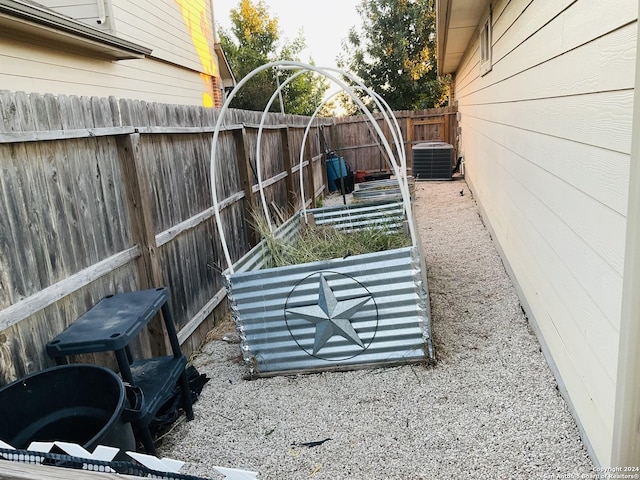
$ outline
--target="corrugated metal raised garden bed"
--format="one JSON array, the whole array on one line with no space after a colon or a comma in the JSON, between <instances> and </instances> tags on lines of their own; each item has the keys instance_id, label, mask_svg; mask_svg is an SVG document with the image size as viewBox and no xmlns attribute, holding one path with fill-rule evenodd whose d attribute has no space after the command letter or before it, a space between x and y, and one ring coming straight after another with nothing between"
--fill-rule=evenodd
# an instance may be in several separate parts
<instances>
[{"instance_id":1,"label":"corrugated metal raised garden bed","mask_svg":"<svg viewBox=\"0 0 640 480\"><path fill-rule=\"evenodd\" d=\"M412 214L410 186L406 173L406 153L400 127L388 104L350 73L289 61L278 61L259 67L242 79L228 97L219 114L213 138L211 154L211 185L217 225L228 268L224 273L235 322L240 334L243 356L252 377L285 373L343 369L367 366L429 361L434 359L425 270ZM265 116L280 90L296 76L304 73L320 74L343 88L369 119L386 153L389 165L397 180L399 197L383 196L386 202L364 203L348 206L306 210L303 175L305 144L312 124L322 105L311 116L303 136L298 170L301 210L285 223L274 229L270 219L262 178L261 155L261 137ZM237 262L232 262L222 225L215 178L218 135L227 109L236 92L255 74L273 68L296 72L281 84L266 106L258 132L255 153L255 171L269 234L264 240ZM269 250L269 241L275 238L291 242L310 225L327 225L346 232L369 232L379 234L381 229L390 235L406 229L410 240L407 247L378 249L372 253L347 254L325 260L295 263L287 266L270 267L275 257ZM354 87L370 96L386 122L394 144L393 148L366 105L356 95ZM385 184L381 187L384 194L396 188Z\"/></svg>"},{"instance_id":2,"label":"corrugated metal raised garden bed","mask_svg":"<svg viewBox=\"0 0 640 480\"><path fill-rule=\"evenodd\" d=\"M428 297L425 278L418 247L414 246L303 264L273 268L262 268L268 261L269 252L264 240L234 265L234 273L225 272L234 318L240 334L243 356L252 377L267 374L352 368L367 365L384 365L433 360ZM406 228L402 203L379 203L307 210L317 224L332 225L336 228L351 231L356 229L383 228L393 231ZM275 231L276 236L292 239L303 226L300 212Z\"/></svg>"},{"instance_id":3,"label":"corrugated metal raised garden bed","mask_svg":"<svg viewBox=\"0 0 640 480\"><path fill-rule=\"evenodd\" d=\"M379 201L383 200L392 201L402 201L402 193L400 188L396 179L384 179L365 182L357 184L353 194L354 201ZM409 192L412 199L415 193L415 181L413 177L407 178L409 188Z\"/></svg>"}]
</instances>

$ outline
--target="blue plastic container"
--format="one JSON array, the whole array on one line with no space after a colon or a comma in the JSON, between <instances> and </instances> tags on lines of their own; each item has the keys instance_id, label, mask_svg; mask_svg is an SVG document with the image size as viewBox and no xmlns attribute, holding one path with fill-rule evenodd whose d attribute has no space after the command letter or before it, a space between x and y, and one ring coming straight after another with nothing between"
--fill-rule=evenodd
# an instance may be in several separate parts
<instances>
[{"instance_id":1,"label":"blue plastic container","mask_svg":"<svg viewBox=\"0 0 640 480\"><path fill-rule=\"evenodd\" d=\"M339 189L339 179L342 177L346 177L347 173L346 165L343 157L338 157L334 153L331 157L326 160L327 171L328 187L329 191L335 191Z\"/></svg>"}]
</instances>

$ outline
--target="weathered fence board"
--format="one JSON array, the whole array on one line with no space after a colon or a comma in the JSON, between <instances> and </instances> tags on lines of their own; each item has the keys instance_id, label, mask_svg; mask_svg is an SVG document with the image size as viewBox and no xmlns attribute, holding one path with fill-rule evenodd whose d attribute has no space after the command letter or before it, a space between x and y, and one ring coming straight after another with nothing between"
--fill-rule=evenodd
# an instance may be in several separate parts
<instances>
[{"instance_id":1,"label":"weathered fence board","mask_svg":"<svg viewBox=\"0 0 640 480\"><path fill-rule=\"evenodd\" d=\"M107 294L162 285L170 287L173 312L185 354L199 347L215 320L227 312L221 272L226 267L212 207L209 168L211 141L218 111L196 107L152 104L136 101L0 92L0 200L3 212L0 216L0 384L53 364L43 351L46 343ZM255 143L261 112L231 111L227 117L218 144L218 171L216 177L223 227L234 260L243 256L258 239L249 234L250 215L259 200L256 192ZM263 179L268 200L280 211L299 207L293 168L298 163L299 145L289 141L288 130L299 131L309 122L304 116L269 114L263 135ZM157 318L132 346L135 355L155 355L166 348L162 324ZM108 355L89 355L79 359L114 366ZM322 167L321 162L310 163L307 156L305 169Z\"/></svg>"}]
</instances>

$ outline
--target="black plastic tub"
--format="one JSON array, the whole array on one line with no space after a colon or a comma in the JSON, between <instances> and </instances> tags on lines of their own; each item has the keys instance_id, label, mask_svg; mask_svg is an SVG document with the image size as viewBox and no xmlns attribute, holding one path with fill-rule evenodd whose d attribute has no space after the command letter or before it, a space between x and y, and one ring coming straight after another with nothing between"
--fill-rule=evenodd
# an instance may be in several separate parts
<instances>
[{"instance_id":1,"label":"black plastic tub","mask_svg":"<svg viewBox=\"0 0 640 480\"><path fill-rule=\"evenodd\" d=\"M18 380L0 389L0 439L18 449L26 449L32 441L60 441L76 443L91 451L98 445L112 446L125 450L135 450L135 442L131 426L123 417L127 401L125 388L120 378L112 371L95 365L74 364L55 367L41 371Z\"/></svg>"},{"instance_id":2,"label":"black plastic tub","mask_svg":"<svg viewBox=\"0 0 640 480\"><path fill-rule=\"evenodd\" d=\"M345 176L335 180L337 187L341 194L351 194L354 190L354 173L350 173Z\"/></svg>"},{"instance_id":3,"label":"black plastic tub","mask_svg":"<svg viewBox=\"0 0 640 480\"><path fill-rule=\"evenodd\" d=\"M368 173L364 178L365 182L380 180L390 179L391 177L391 173L385 172L368 172Z\"/></svg>"}]
</instances>

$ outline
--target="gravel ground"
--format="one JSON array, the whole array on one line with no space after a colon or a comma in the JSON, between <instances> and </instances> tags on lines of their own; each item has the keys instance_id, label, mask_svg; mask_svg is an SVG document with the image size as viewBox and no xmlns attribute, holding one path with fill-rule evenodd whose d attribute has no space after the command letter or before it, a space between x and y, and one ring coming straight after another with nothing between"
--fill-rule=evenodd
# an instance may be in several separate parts
<instances>
[{"instance_id":1,"label":"gravel ground","mask_svg":"<svg viewBox=\"0 0 640 480\"><path fill-rule=\"evenodd\" d=\"M437 363L434 367L414 366L282 377L244 381L239 346L213 339L194 360L197 369L211 378L194 407L196 419L178 424L161 442L160 454L189 462L182 472L213 479L223 478L210 468L214 465L258 471L260 480L313 479L408 480L458 478L582 478L593 473L593 466L579 437L578 430L522 312L519 301L489 235L480 218L471 193L463 180L448 182L418 182L414 210L426 257ZM309 448L301 443L325 441Z\"/></svg>"}]
</instances>

